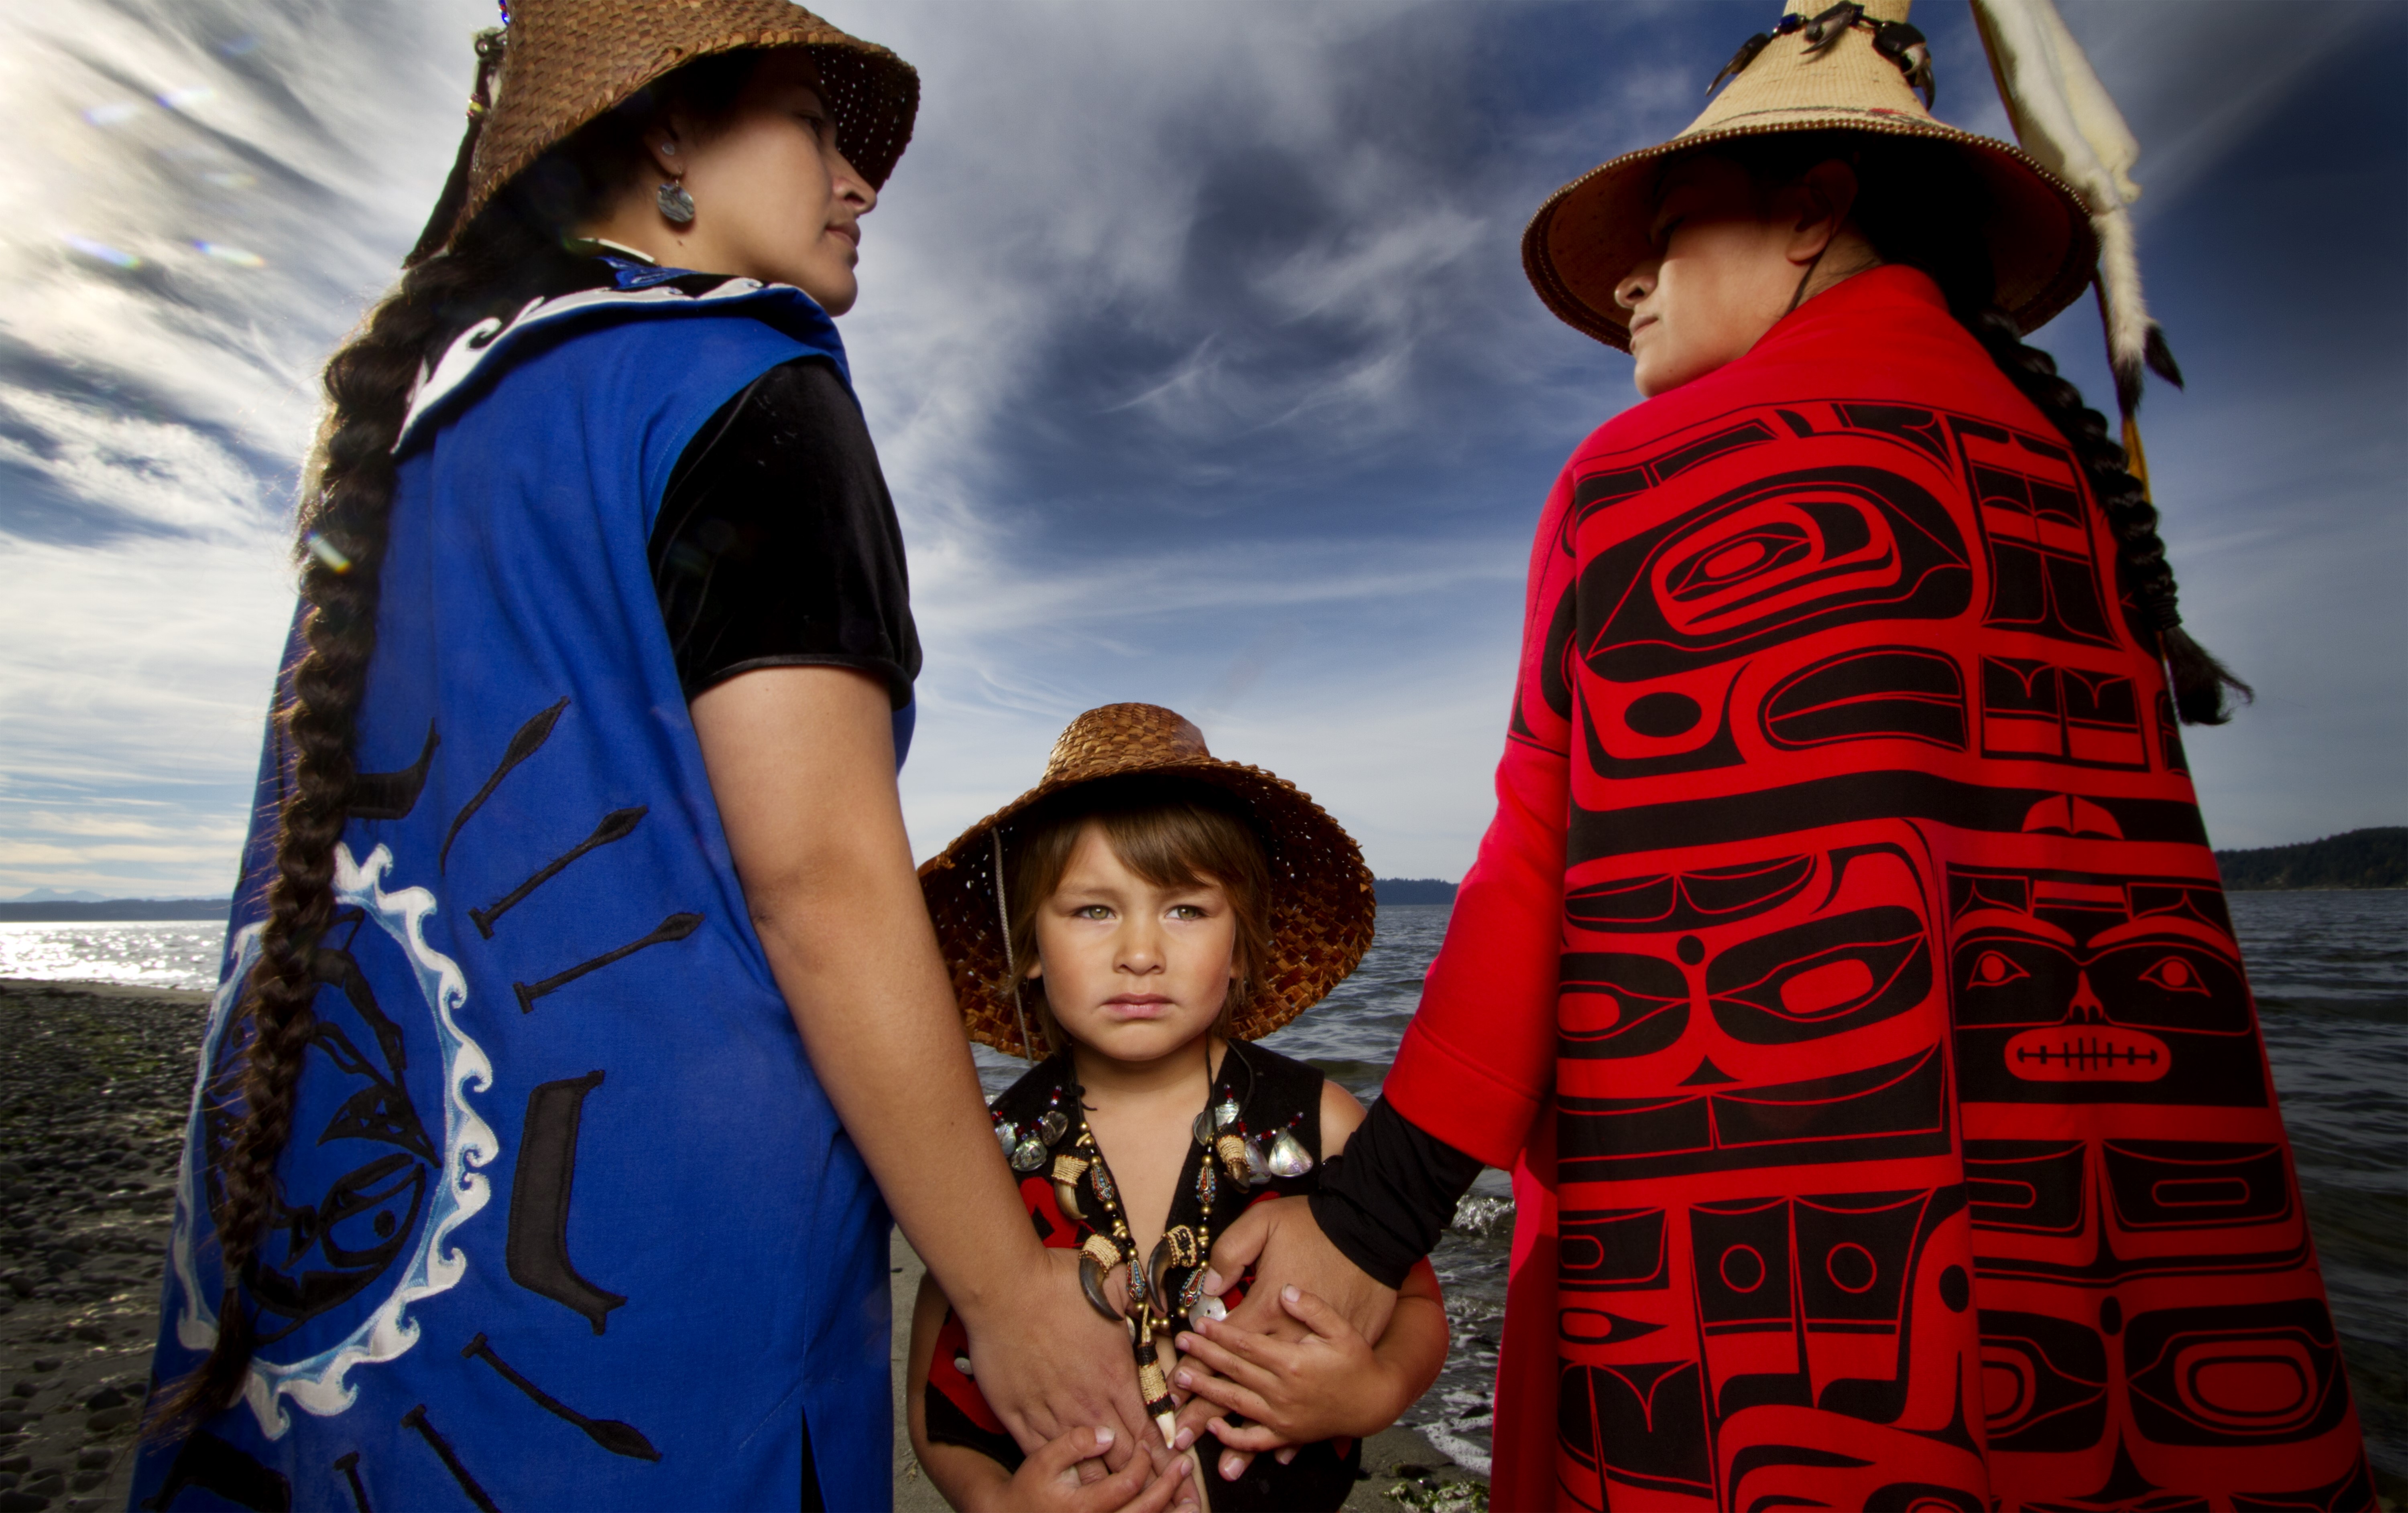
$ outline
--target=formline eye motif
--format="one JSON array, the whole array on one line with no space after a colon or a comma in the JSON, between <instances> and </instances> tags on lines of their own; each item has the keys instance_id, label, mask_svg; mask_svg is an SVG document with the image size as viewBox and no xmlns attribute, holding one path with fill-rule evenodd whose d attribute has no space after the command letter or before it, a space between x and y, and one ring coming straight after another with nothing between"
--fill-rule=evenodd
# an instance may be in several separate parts
<instances>
[{"instance_id":1,"label":"formline eye motif","mask_svg":"<svg viewBox=\"0 0 2408 1513\"><path fill-rule=\"evenodd\" d=\"M2180 955L2167 955L2139 975L2141 980L2168 992L2207 995L2210 992L2198 970L2187 961Z\"/></svg>"},{"instance_id":2,"label":"formline eye motif","mask_svg":"<svg viewBox=\"0 0 2408 1513\"><path fill-rule=\"evenodd\" d=\"M1983 953L1974 963L1971 972L1971 985L1981 987L1998 987L2030 977L2028 971L2001 951L1990 950Z\"/></svg>"}]
</instances>

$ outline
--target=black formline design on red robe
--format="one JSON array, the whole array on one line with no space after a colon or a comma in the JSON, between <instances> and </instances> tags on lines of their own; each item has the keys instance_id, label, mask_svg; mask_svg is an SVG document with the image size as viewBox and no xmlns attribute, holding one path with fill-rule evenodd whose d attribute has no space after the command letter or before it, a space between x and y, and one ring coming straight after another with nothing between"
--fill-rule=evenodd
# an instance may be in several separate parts
<instances>
[{"instance_id":1,"label":"black formline design on red robe","mask_svg":"<svg viewBox=\"0 0 2408 1513\"><path fill-rule=\"evenodd\" d=\"M1498 1410L1496 1507L2358 1508L2372 1492L2240 958L2157 667L2117 592L2113 542L2068 448L1910 269L1864 274L1801 307L1739 363L1609 421L1566 466L1534 548L1523 664L1492 826L1385 1094L1423 1129L1517 1174L1517 1241Z\"/></svg>"}]
</instances>

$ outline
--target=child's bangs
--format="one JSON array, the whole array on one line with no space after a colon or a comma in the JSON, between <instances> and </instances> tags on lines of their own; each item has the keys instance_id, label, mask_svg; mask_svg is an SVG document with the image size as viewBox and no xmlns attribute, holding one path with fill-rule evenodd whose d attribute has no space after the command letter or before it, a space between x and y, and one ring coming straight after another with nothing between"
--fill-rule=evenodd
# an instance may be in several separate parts
<instances>
[{"instance_id":1,"label":"child's bangs","mask_svg":"<svg viewBox=\"0 0 2408 1513\"><path fill-rule=\"evenodd\" d=\"M1262 845L1244 820L1197 801L1197 795L1183 792L1170 802L1126 808L1108 808L1095 814L1115 856L1132 871L1159 888L1216 882L1233 896L1263 887L1268 879Z\"/></svg>"}]
</instances>

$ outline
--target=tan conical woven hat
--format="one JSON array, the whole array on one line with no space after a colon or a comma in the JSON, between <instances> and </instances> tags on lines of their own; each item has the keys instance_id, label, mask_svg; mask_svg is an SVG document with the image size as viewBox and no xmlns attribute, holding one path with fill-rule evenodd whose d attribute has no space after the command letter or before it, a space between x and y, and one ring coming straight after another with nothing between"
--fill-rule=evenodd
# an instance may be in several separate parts
<instances>
[{"instance_id":1,"label":"tan conical woven hat","mask_svg":"<svg viewBox=\"0 0 2408 1513\"><path fill-rule=\"evenodd\" d=\"M1175 774L1212 785L1239 798L1250 814L1269 855L1271 960L1249 973L1254 992L1230 1027L1234 1038L1252 1041L1278 1029L1323 997L1356 966L1372 939L1375 912L1373 879L1353 837L1304 792L1265 770L1212 758L1197 727L1169 709L1143 704L1118 704L1091 710L1078 717L1056 741L1039 784L970 828L919 870L920 880L970 1037L1011 1055L1024 1054L996 877L996 836L1005 851L1013 849L1015 821L1042 799L1098 778L1135 774Z\"/></svg>"},{"instance_id":2,"label":"tan conical woven hat","mask_svg":"<svg viewBox=\"0 0 2408 1513\"><path fill-rule=\"evenodd\" d=\"M853 36L789 0L511 0L505 28L480 38L480 55L499 50L499 65L467 169L464 201L439 239L423 252L446 245L506 183L569 135L661 77L701 57L745 49L812 49L841 151L872 188L882 186L910 140L920 92L916 71L886 49Z\"/></svg>"},{"instance_id":3,"label":"tan conical woven hat","mask_svg":"<svg viewBox=\"0 0 2408 1513\"><path fill-rule=\"evenodd\" d=\"M1628 314L1612 298L1615 285L1653 251L1648 236L1656 182L1664 161L1712 142L1786 132L1844 130L1933 138L1956 144L1987 189L1992 207L1984 230L1997 273L1997 303L2028 334L2077 297L2092 278L2099 252L2085 203L2073 189L2016 146L1952 128L1931 116L1898 64L1874 48L1874 24L1905 21L1911 0L1865 0L1860 21L1838 17L1835 38L1814 47L1815 27L1787 22L1689 126L1671 140L1614 158L1560 190L1544 203L1525 230L1525 271L1547 307L1567 323L1620 350L1628 350ZM1786 15L1823 19L1834 8L1828 0L1787 0Z\"/></svg>"}]
</instances>

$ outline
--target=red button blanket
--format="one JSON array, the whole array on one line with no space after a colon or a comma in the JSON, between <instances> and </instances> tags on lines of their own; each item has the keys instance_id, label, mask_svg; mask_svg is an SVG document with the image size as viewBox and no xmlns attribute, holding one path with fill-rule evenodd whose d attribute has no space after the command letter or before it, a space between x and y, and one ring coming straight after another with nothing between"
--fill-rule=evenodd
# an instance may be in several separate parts
<instances>
[{"instance_id":1,"label":"red button blanket","mask_svg":"<svg viewBox=\"0 0 2408 1513\"><path fill-rule=\"evenodd\" d=\"M2330 1508L2372 1506L2372 1491L2240 957L2160 668L2127 621L2110 534L2065 443L1910 268L1862 274L1799 308L1736 364L1616 416L1574 453L1550 496L1531 556L1525 640L1497 807L1385 1093L1424 1129L1516 1175L1518 1222L1497 1413L1496 1508Z\"/></svg>"}]
</instances>

